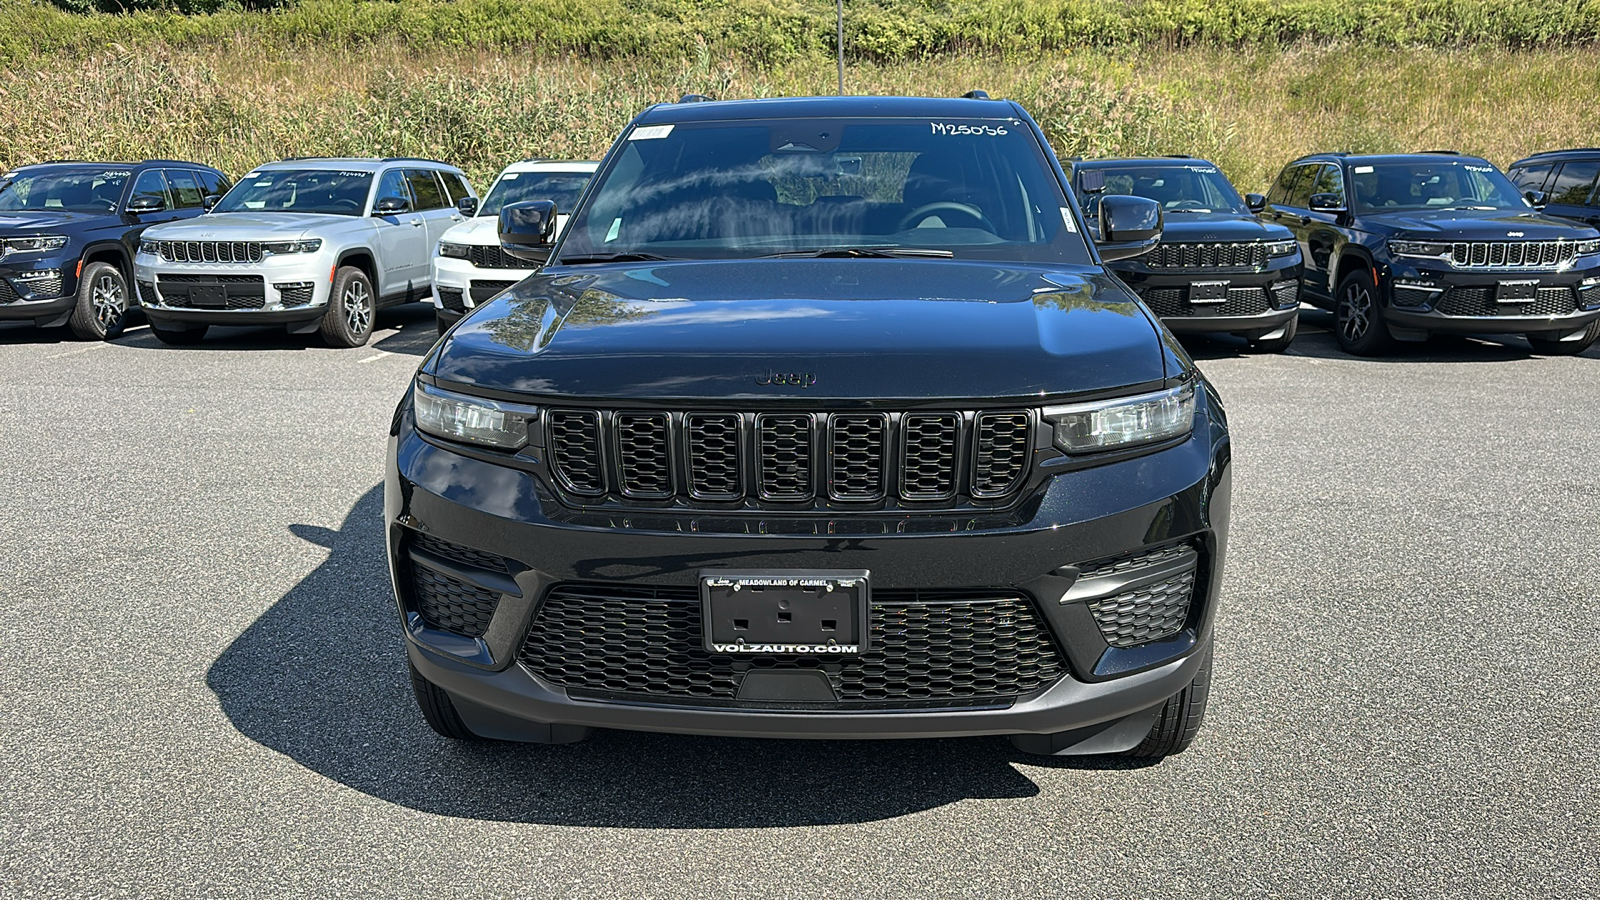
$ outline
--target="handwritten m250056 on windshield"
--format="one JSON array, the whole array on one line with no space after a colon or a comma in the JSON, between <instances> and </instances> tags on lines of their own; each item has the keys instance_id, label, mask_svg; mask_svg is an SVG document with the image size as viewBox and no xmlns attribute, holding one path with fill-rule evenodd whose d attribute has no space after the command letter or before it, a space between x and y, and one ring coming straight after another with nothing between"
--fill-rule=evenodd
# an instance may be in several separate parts
<instances>
[{"instance_id":1,"label":"handwritten m250056 on windshield","mask_svg":"<svg viewBox=\"0 0 1600 900\"><path fill-rule=\"evenodd\" d=\"M966 135L975 136L999 136L1009 134L1008 130L1002 125L997 125L932 122L932 134L958 136Z\"/></svg>"}]
</instances>

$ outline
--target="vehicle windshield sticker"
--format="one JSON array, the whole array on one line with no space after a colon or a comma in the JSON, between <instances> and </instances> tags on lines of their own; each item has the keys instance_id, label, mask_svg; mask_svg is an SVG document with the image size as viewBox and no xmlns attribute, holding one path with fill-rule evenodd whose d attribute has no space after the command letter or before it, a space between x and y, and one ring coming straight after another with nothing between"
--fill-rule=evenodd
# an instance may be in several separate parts
<instances>
[{"instance_id":1,"label":"vehicle windshield sticker","mask_svg":"<svg viewBox=\"0 0 1600 900\"><path fill-rule=\"evenodd\" d=\"M503 175L502 180L507 181L513 180L517 179L520 173L511 172L513 173L507 173Z\"/></svg>"},{"instance_id":2,"label":"vehicle windshield sticker","mask_svg":"<svg viewBox=\"0 0 1600 900\"><path fill-rule=\"evenodd\" d=\"M1076 234L1077 231L1074 219L1069 208L1065 207L1061 207L1061 213L1065 226L1069 232Z\"/></svg>"},{"instance_id":3,"label":"vehicle windshield sticker","mask_svg":"<svg viewBox=\"0 0 1600 900\"><path fill-rule=\"evenodd\" d=\"M1218 170L1214 167L1192 166L1188 166L1187 169L1193 172L1207 174L1216 174Z\"/></svg>"},{"instance_id":4,"label":"vehicle windshield sticker","mask_svg":"<svg viewBox=\"0 0 1600 900\"><path fill-rule=\"evenodd\" d=\"M1353 170L1355 174L1368 174L1373 172L1374 170L1373 166L1367 165L1369 166L1356 166Z\"/></svg>"},{"instance_id":5,"label":"vehicle windshield sticker","mask_svg":"<svg viewBox=\"0 0 1600 900\"><path fill-rule=\"evenodd\" d=\"M274 182L270 180L259 181L254 184L254 187L261 188L267 188L272 186Z\"/></svg>"},{"instance_id":6,"label":"vehicle windshield sticker","mask_svg":"<svg viewBox=\"0 0 1600 900\"><path fill-rule=\"evenodd\" d=\"M1468 164L1463 167L1470 171L1481 172L1488 172L1493 171L1493 166L1477 166Z\"/></svg>"},{"instance_id":7,"label":"vehicle windshield sticker","mask_svg":"<svg viewBox=\"0 0 1600 900\"><path fill-rule=\"evenodd\" d=\"M931 122L932 135L963 136L1001 136L1009 133L1004 125L998 125Z\"/></svg>"},{"instance_id":8,"label":"vehicle windshield sticker","mask_svg":"<svg viewBox=\"0 0 1600 900\"><path fill-rule=\"evenodd\" d=\"M101 177L108 179L119 178L125 178L131 175L131 170L109 170L101 173Z\"/></svg>"},{"instance_id":9,"label":"vehicle windshield sticker","mask_svg":"<svg viewBox=\"0 0 1600 900\"><path fill-rule=\"evenodd\" d=\"M333 174L343 177L364 177L370 175L370 172L358 171L339 171Z\"/></svg>"},{"instance_id":10,"label":"vehicle windshield sticker","mask_svg":"<svg viewBox=\"0 0 1600 900\"><path fill-rule=\"evenodd\" d=\"M259 177L260 174L259 171L253 171L241 177L241 181L246 180L253 178Z\"/></svg>"},{"instance_id":11,"label":"vehicle windshield sticker","mask_svg":"<svg viewBox=\"0 0 1600 900\"><path fill-rule=\"evenodd\" d=\"M649 140L666 138L674 128L674 124L666 124L636 128L629 134L629 140Z\"/></svg>"},{"instance_id":12,"label":"vehicle windshield sticker","mask_svg":"<svg viewBox=\"0 0 1600 900\"><path fill-rule=\"evenodd\" d=\"M622 219L619 217L613 220L604 240L608 243L616 239L619 232Z\"/></svg>"}]
</instances>

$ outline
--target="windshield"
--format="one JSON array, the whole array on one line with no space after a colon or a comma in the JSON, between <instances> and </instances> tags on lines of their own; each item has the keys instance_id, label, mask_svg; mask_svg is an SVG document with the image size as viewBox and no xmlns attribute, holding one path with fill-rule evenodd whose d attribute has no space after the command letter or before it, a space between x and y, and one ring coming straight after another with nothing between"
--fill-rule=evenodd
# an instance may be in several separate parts
<instances>
[{"instance_id":1,"label":"windshield","mask_svg":"<svg viewBox=\"0 0 1600 900\"><path fill-rule=\"evenodd\" d=\"M52 168L40 171L21 170L0 176L0 211L46 210L89 213L111 213L116 211L125 183L131 172L125 169L100 167Z\"/></svg>"},{"instance_id":2,"label":"windshield","mask_svg":"<svg viewBox=\"0 0 1600 900\"><path fill-rule=\"evenodd\" d=\"M1067 210L1065 196L1030 128L1015 119L944 121L880 118L859 120L784 119L686 123L633 128L564 234L557 262L568 265L622 257L695 258L747 258L783 254L938 255L964 258L1089 263L1087 248Z\"/></svg>"},{"instance_id":3,"label":"windshield","mask_svg":"<svg viewBox=\"0 0 1600 900\"><path fill-rule=\"evenodd\" d=\"M214 208L212 212L280 212L336 214L358 216L363 213L372 180L372 173L358 171L273 169L251 173L241 178Z\"/></svg>"},{"instance_id":4,"label":"windshield","mask_svg":"<svg viewBox=\"0 0 1600 900\"><path fill-rule=\"evenodd\" d=\"M497 216L504 204L529 201L548 200L555 202L558 213L570 214L591 177L589 173L578 172L556 173L528 172L508 172L501 176L478 211L477 216Z\"/></svg>"},{"instance_id":5,"label":"windshield","mask_svg":"<svg viewBox=\"0 0 1600 900\"><path fill-rule=\"evenodd\" d=\"M1355 209L1367 212L1433 209L1529 209L1518 189L1496 168L1483 161L1428 161L1361 164L1349 168Z\"/></svg>"},{"instance_id":6,"label":"windshield","mask_svg":"<svg viewBox=\"0 0 1600 900\"><path fill-rule=\"evenodd\" d=\"M1140 196L1158 202L1166 213L1184 213L1227 212L1250 214L1238 192L1216 167L1205 163L1166 166L1096 167L1080 170L1077 183L1086 194L1092 193L1097 182L1103 183L1103 194Z\"/></svg>"}]
</instances>

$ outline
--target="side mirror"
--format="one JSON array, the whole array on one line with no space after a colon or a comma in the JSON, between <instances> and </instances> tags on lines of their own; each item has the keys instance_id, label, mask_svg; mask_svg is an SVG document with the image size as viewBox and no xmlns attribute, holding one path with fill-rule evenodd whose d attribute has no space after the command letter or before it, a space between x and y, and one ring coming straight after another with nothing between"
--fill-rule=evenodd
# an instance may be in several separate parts
<instances>
[{"instance_id":1,"label":"side mirror","mask_svg":"<svg viewBox=\"0 0 1600 900\"><path fill-rule=\"evenodd\" d=\"M469 218L475 216L479 206L478 198L469 196L460 198L456 201L456 208L462 215Z\"/></svg>"},{"instance_id":2,"label":"side mirror","mask_svg":"<svg viewBox=\"0 0 1600 900\"><path fill-rule=\"evenodd\" d=\"M220 202L222 196L214 194L207 194L202 201L202 207L204 211L209 212Z\"/></svg>"},{"instance_id":3,"label":"side mirror","mask_svg":"<svg viewBox=\"0 0 1600 900\"><path fill-rule=\"evenodd\" d=\"M166 204L160 197L145 195L130 200L127 206L127 213L135 215L141 215L161 212L166 209Z\"/></svg>"},{"instance_id":4,"label":"side mirror","mask_svg":"<svg viewBox=\"0 0 1600 900\"><path fill-rule=\"evenodd\" d=\"M1102 198L1099 205L1097 249L1103 261L1112 261L1136 257L1148 252L1159 243L1163 227L1163 219L1160 204L1147 198L1124 195L1109 195Z\"/></svg>"},{"instance_id":5,"label":"side mirror","mask_svg":"<svg viewBox=\"0 0 1600 900\"><path fill-rule=\"evenodd\" d=\"M1309 208L1313 211L1319 212L1338 213L1345 212L1346 208L1342 199L1337 193L1317 193L1310 196L1309 201Z\"/></svg>"},{"instance_id":6,"label":"side mirror","mask_svg":"<svg viewBox=\"0 0 1600 900\"><path fill-rule=\"evenodd\" d=\"M1253 213L1258 214L1264 210L1266 205L1266 197L1258 193L1249 193L1245 195L1245 199L1248 209Z\"/></svg>"},{"instance_id":7,"label":"side mirror","mask_svg":"<svg viewBox=\"0 0 1600 900\"><path fill-rule=\"evenodd\" d=\"M548 200L509 203L500 210L498 222L498 235L502 249L514 258L539 265L546 263L555 237L557 222L556 203Z\"/></svg>"},{"instance_id":8,"label":"side mirror","mask_svg":"<svg viewBox=\"0 0 1600 900\"><path fill-rule=\"evenodd\" d=\"M1543 209L1548 203L1549 196L1546 192L1535 190L1528 190L1524 192L1524 197L1529 205L1537 209Z\"/></svg>"},{"instance_id":9,"label":"side mirror","mask_svg":"<svg viewBox=\"0 0 1600 900\"><path fill-rule=\"evenodd\" d=\"M398 196L387 196L378 200L374 208L374 215L381 216L389 216L402 214L410 211L411 205L408 199Z\"/></svg>"}]
</instances>

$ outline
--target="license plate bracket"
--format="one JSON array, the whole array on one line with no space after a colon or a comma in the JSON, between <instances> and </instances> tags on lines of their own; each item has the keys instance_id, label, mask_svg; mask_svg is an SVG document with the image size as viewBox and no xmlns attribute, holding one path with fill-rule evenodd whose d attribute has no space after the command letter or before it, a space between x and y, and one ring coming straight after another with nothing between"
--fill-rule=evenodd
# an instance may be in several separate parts
<instances>
[{"instance_id":1,"label":"license plate bracket","mask_svg":"<svg viewBox=\"0 0 1600 900\"><path fill-rule=\"evenodd\" d=\"M704 646L710 652L721 655L752 656L808 655L813 656L857 655L868 648L869 570L701 570L700 585Z\"/></svg>"},{"instance_id":2,"label":"license plate bracket","mask_svg":"<svg viewBox=\"0 0 1600 900\"><path fill-rule=\"evenodd\" d=\"M191 286L189 297L191 305L198 308L224 309L227 304L227 290L224 284L196 284Z\"/></svg>"},{"instance_id":3,"label":"license plate bracket","mask_svg":"<svg viewBox=\"0 0 1600 900\"><path fill-rule=\"evenodd\" d=\"M1191 283L1189 291L1189 303L1194 304L1221 304L1227 301L1230 281L1205 281Z\"/></svg>"},{"instance_id":4,"label":"license plate bracket","mask_svg":"<svg viewBox=\"0 0 1600 900\"><path fill-rule=\"evenodd\" d=\"M1530 303L1536 300L1539 284L1539 280L1515 280L1513 281L1500 281L1497 286L1495 298L1498 303L1510 303L1515 304Z\"/></svg>"}]
</instances>

